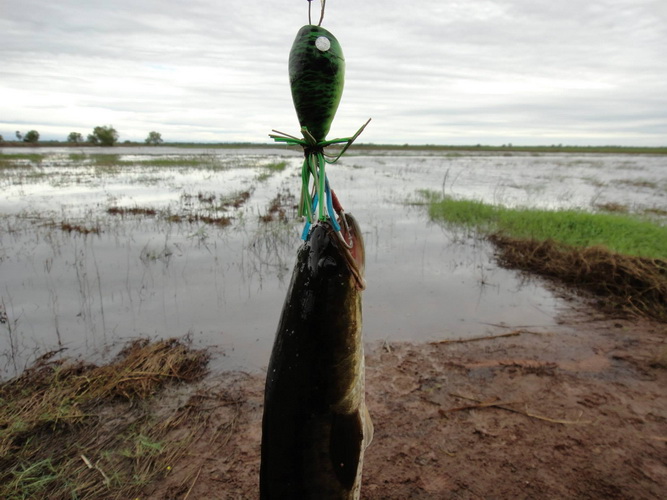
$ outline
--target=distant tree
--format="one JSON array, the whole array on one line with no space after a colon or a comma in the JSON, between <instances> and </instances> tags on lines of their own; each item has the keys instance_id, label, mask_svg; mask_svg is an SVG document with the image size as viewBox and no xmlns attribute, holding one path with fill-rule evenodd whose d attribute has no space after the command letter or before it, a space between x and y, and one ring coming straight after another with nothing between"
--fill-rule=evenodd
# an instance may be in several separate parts
<instances>
[{"instance_id":1,"label":"distant tree","mask_svg":"<svg viewBox=\"0 0 667 500\"><path fill-rule=\"evenodd\" d=\"M40 135L39 134L36 130L29 130L25 135L23 139L24 142L33 143L37 143L39 140Z\"/></svg>"},{"instance_id":2,"label":"distant tree","mask_svg":"<svg viewBox=\"0 0 667 500\"><path fill-rule=\"evenodd\" d=\"M0 143L4 142L4 138L0 133Z\"/></svg>"},{"instance_id":3,"label":"distant tree","mask_svg":"<svg viewBox=\"0 0 667 500\"><path fill-rule=\"evenodd\" d=\"M113 146L118 140L119 136L117 131L111 126L98 126L94 128L93 133L88 136L88 141L93 144L99 144L103 146Z\"/></svg>"},{"instance_id":4,"label":"distant tree","mask_svg":"<svg viewBox=\"0 0 667 500\"><path fill-rule=\"evenodd\" d=\"M24 138L23 137L20 131L17 130L15 133L16 136L19 141L20 141Z\"/></svg>"},{"instance_id":5,"label":"distant tree","mask_svg":"<svg viewBox=\"0 0 667 500\"><path fill-rule=\"evenodd\" d=\"M83 142L83 137L81 133L76 132L72 132L68 135L67 140L67 142L73 143L77 144Z\"/></svg>"},{"instance_id":6,"label":"distant tree","mask_svg":"<svg viewBox=\"0 0 667 500\"><path fill-rule=\"evenodd\" d=\"M164 142L162 138L160 133L155 131L150 131L152 132L149 132L148 136L145 140L146 143L150 145L154 145L156 146Z\"/></svg>"}]
</instances>

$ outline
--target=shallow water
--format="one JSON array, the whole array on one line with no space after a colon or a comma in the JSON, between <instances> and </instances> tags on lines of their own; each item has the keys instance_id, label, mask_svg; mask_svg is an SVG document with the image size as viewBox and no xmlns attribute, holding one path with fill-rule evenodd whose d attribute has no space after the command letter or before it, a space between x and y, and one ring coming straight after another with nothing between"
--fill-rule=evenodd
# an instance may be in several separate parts
<instances>
[{"instance_id":1,"label":"shallow water","mask_svg":"<svg viewBox=\"0 0 667 500\"><path fill-rule=\"evenodd\" d=\"M22 149L20 153L49 153L40 161L16 161L11 168L0 168L0 299L8 320L0 326L0 377L10 376L36 357L50 350L64 348L63 354L99 360L115 352L124 340L140 336L167 337L190 334L196 344L215 348L215 369L262 370L266 365L302 230L290 206L286 207L288 221L259 222L277 194L298 196L301 156L292 150L128 148L89 151ZM529 280L494 265L491 246L471 236L429 221L425 209L411 204L420 189L443 191L448 195L510 205L593 209L597 204L620 203L635 211L667 206L667 160L661 156L407 153L377 151L360 155L349 155L328 169L330 180L346 209L357 217L364 233L367 259L364 299L364 332L367 340L428 340L479 335L491 324L551 326L562 303L537 280ZM155 215L109 214L110 209L155 209ZM226 228L195 219L200 216L233 218ZM242 191L250 196L239 208L222 204ZM100 232L87 234L63 231L62 222ZM191 222L170 222L172 215L197 217ZM281 171L266 166L284 161L288 167Z\"/></svg>"}]
</instances>

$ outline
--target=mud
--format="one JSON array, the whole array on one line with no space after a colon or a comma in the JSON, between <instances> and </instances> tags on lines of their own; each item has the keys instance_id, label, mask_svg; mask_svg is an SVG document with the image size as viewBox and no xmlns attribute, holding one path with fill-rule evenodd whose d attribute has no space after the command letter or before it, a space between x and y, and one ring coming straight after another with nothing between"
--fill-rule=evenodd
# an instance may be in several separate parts
<instances>
[{"instance_id":1,"label":"mud","mask_svg":"<svg viewBox=\"0 0 667 500\"><path fill-rule=\"evenodd\" d=\"M530 498L625 499L659 499L667 489L667 362L667 324L646 321L603 317L578 303L559 317L562 328L552 332L508 327L504 335L475 340L422 344L376 343L367 351L367 398L376 434L366 454L362 492L363 499L526 499ZM174 465L163 482L146 489L144 498L201 498L222 499L257 498L264 376L235 372L212 375L200 386L209 396L200 411L209 412L208 425L185 459ZM193 390L190 386L165 397L164 404L185 404Z\"/></svg>"}]
</instances>

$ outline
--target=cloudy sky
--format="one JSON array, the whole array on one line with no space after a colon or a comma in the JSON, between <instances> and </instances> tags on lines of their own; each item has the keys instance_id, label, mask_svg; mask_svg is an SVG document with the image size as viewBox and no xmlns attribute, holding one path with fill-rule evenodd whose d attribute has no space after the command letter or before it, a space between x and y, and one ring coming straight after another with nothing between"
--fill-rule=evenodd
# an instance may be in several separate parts
<instances>
[{"instance_id":1,"label":"cloudy sky","mask_svg":"<svg viewBox=\"0 0 667 500\"><path fill-rule=\"evenodd\" d=\"M572 144L667 145L667 2L663 0L472 0L463 1L328 0L323 26L333 32L341 43L347 63L345 90L329 138L351 135L368 117L374 118L359 142L429 144ZM38 130L43 138L64 140L72 130L86 136L97 125L113 124L123 140L144 140L151 129L160 132L166 141L269 142L267 135L273 128L296 135L299 127L291 100L287 71L288 52L298 29L307 22L307 0L159 0L0 0L0 133L8 140L17 131ZM313 1L313 18L321 2Z\"/></svg>"}]
</instances>

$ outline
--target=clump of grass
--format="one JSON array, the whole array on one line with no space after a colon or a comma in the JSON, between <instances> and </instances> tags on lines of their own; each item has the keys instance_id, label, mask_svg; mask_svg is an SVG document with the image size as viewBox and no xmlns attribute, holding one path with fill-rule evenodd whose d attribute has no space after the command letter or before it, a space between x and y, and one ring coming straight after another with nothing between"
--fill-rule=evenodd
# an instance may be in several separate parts
<instances>
[{"instance_id":1,"label":"clump of grass","mask_svg":"<svg viewBox=\"0 0 667 500\"><path fill-rule=\"evenodd\" d=\"M107 211L110 215L121 215L119 216L130 215L136 216L140 215L149 216L153 216L157 215L157 210L152 208L136 207L120 207L114 206L108 208Z\"/></svg>"},{"instance_id":2,"label":"clump of grass","mask_svg":"<svg viewBox=\"0 0 667 500\"><path fill-rule=\"evenodd\" d=\"M606 202L608 203L596 204L595 207L599 210L604 212L615 213L629 213L629 207L626 205L614 202Z\"/></svg>"},{"instance_id":3,"label":"clump of grass","mask_svg":"<svg viewBox=\"0 0 667 500\"><path fill-rule=\"evenodd\" d=\"M144 340L133 342L127 346L113 363L103 366L63 360L53 361L46 355L20 376L0 385L0 498L16 499L23 498L69 499L74 498L134 498L141 487L167 473L169 466L184 454L195 435L170 437L187 419L196 424L198 417L197 406L187 404L168 415L158 415L150 410L150 398L171 382L193 382L205 375L208 356L205 352L193 350L180 341L172 339L151 343Z\"/></svg>"},{"instance_id":4,"label":"clump of grass","mask_svg":"<svg viewBox=\"0 0 667 500\"><path fill-rule=\"evenodd\" d=\"M282 161L278 162L273 162L263 166L267 169L269 170L277 172L285 170L287 166L287 162L285 161Z\"/></svg>"},{"instance_id":5,"label":"clump of grass","mask_svg":"<svg viewBox=\"0 0 667 500\"><path fill-rule=\"evenodd\" d=\"M84 235L93 234L100 234L101 230L99 226L90 227L80 224L75 224L68 222L64 221L59 224L55 226L59 227L63 231L69 233L76 233Z\"/></svg>"},{"instance_id":6,"label":"clump of grass","mask_svg":"<svg viewBox=\"0 0 667 500\"><path fill-rule=\"evenodd\" d=\"M134 161L128 161L123 163L134 165L139 164L143 166L187 168L196 168L201 167L214 170L224 168L220 156L211 154L200 154L198 155L192 155L184 156L180 155L173 157L162 157L143 159L138 162Z\"/></svg>"},{"instance_id":7,"label":"clump of grass","mask_svg":"<svg viewBox=\"0 0 667 500\"><path fill-rule=\"evenodd\" d=\"M429 208L429 212L432 218L444 220L452 224L491 230L498 220L499 211L498 207L486 204L480 201L472 200L455 200L451 198L445 198L438 202L431 202Z\"/></svg>"},{"instance_id":8,"label":"clump of grass","mask_svg":"<svg viewBox=\"0 0 667 500\"><path fill-rule=\"evenodd\" d=\"M200 203L207 204L211 204L215 201L216 197L216 193L208 193L200 192L197 194L197 198Z\"/></svg>"},{"instance_id":9,"label":"clump of grass","mask_svg":"<svg viewBox=\"0 0 667 500\"><path fill-rule=\"evenodd\" d=\"M602 309L614 312L627 312L653 318L662 321L667 321L667 261L663 260L634 257L612 252L602 247L576 247L560 244L552 240L541 241L512 238L496 234L489 237L499 249L498 259L501 265L526 271L557 279L561 282L592 293L602 299L597 304Z\"/></svg>"},{"instance_id":10,"label":"clump of grass","mask_svg":"<svg viewBox=\"0 0 667 500\"><path fill-rule=\"evenodd\" d=\"M244 205L251 197L251 192L247 190L246 191L242 191L231 194L221 199L217 209L225 210L231 207L237 209Z\"/></svg>"},{"instance_id":11,"label":"clump of grass","mask_svg":"<svg viewBox=\"0 0 667 500\"><path fill-rule=\"evenodd\" d=\"M127 215L136 216L157 216L162 218L171 223L180 223L187 222L189 223L202 222L206 224L224 227L231 225L233 217L192 213L180 214L174 214L167 211L159 211L153 208L145 207L118 207L114 206L107 209L107 214L123 216ZM233 199L227 199L221 203L221 207L232 206L236 208L240 207L250 195L246 192L239 195ZM212 199L200 199L201 202L208 204L214 202L214 194Z\"/></svg>"},{"instance_id":12,"label":"clump of grass","mask_svg":"<svg viewBox=\"0 0 667 500\"><path fill-rule=\"evenodd\" d=\"M596 214L573 210L554 211L518 208L514 209L486 204L480 201L460 200L447 197L429 203L429 214L434 219L478 229L488 234L499 232L504 235L522 239L545 240L549 239L571 246L580 247L603 246L611 251L634 256L658 259L667 259L667 228L630 215L603 213Z\"/></svg>"},{"instance_id":13,"label":"clump of grass","mask_svg":"<svg viewBox=\"0 0 667 500\"><path fill-rule=\"evenodd\" d=\"M667 210L661 208L653 207L651 208L645 208L643 212L648 215L654 215L662 217L667 216Z\"/></svg>"},{"instance_id":14,"label":"clump of grass","mask_svg":"<svg viewBox=\"0 0 667 500\"><path fill-rule=\"evenodd\" d=\"M498 258L502 265L547 276L604 298L599 305L609 308L637 313L667 322L667 227L624 214L606 213L594 214L571 210L555 211L528 209L513 209L467 200L433 197L428 206L431 217L455 225L477 229L487 236L500 250Z\"/></svg>"},{"instance_id":15,"label":"clump of grass","mask_svg":"<svg viewBox=\"0 0 667 500\"><path fill-rule=\"evenodd\" d=\"M192 223L200 222L221 227L226 227L232 224L233 218L225 216L211 216L199 214L170 214L166 216L166 220L171 223L185 223L183 222Z\"/></svg>"},{"instance_id":16,"label":"clump of grass","mask_svg":"<svg viewBox=\"0 0 667 500\"><path fill-rule=\"evenodd\" d=\"M13 160L7 160L0 157L0 171L28 170L32 168L32 164L28 162L24 162Z\"/></svg>"},{"instance_id":17,"label":"clump of grass","mask_svg":"<svg viewBox=\"0 0 667 500\"><path fill-rule=\"evenodd\" d=\"M269 203L266 213L259 216L259 220L262 222L267 223L274 221L288 222L288 210L294 216L298 208L296 199L291 192L287 191L288 192L278 193Z\"/></svg>"},{"instance_id":18,"label":"clump of grass","mask_svg":"<svg viewBox=\"0 0 667 500\"><path fill-rule=\"evenodd\" d=\"M260 173L257 177L258 182L263 182L270 178L274 173L284 171L287 166L287 161L281 161L279 162L273 162L268 164L262 165L264 171Z\"/></svg>"},{"instance_id":19,"label":"clump of grass","mask_svg":"<svg viewBox=\"0 0 667 500\"><path fill-rule=\"evenodd\" d=\"M616 181L617 184L640 188L655 189L659 188L656 182L643 179L621 179Z\"/></svg>"},{"instance_id":20,"label":"clump of grass","mask_svg":"<svg viewBox=\"0 0 667 500\"><path fill-rule=\"evenodd\" d=\"M5 161L5 160L9 161L14 160L20 160L37 163L41 162L47 155L36 153L11 153L7 154L0 154L0 160Z\"/></svg>"}]
</instances>

